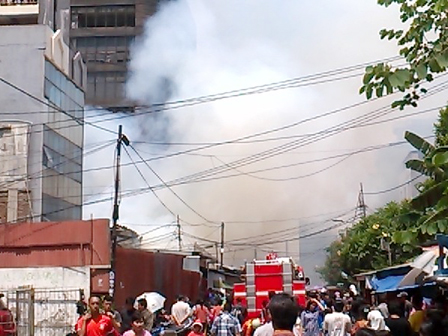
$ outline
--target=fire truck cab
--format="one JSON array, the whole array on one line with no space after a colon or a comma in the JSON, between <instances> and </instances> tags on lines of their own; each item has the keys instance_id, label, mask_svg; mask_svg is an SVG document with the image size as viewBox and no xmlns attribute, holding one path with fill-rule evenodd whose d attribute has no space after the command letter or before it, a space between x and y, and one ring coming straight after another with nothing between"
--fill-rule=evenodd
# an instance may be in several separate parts
<instances>
[{"instance_id":1,"label":"fire truck cab","mask_svg":"<svg viewBox=\"0 0 448 336\"><path fill-rule=\"evenodd\" d=\"M265 260L255 260L245 265L244 283L235 283L233 289L235 302L239 297L248 310L248 317L251 318L259 317L263 307L263 303L269 301L269 294L272 292L278 293L285 292L295 297L298 304L305 305L306 301L305 279L303 269L295 264L291 258L280 258L273 254L269 254Z\"/></svg>"}]
</instances>

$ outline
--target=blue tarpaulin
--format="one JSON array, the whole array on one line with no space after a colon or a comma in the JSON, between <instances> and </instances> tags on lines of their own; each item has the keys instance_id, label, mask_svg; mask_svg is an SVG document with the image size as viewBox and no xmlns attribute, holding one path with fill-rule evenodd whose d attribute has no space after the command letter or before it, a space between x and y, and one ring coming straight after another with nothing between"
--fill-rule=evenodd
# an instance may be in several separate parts
<instances>
[{"instance_id":1,"label":"blue tarpaulin","mask_svg":"<svg viewBox=\"0 0 448 336\"><path fill-rule=\"evenodd\" d=\"M391 292L396 291L403 290L420 287L421 285L417 284L410 286L398 286L405 275L391 275L384 278L379 279L375 276L372 277L370 281L373 290L377 293ZM426 283L422 286L432 286L436 283L432 282L430 283Z\"/></svg>"},{"instance_id":2,"label":"blue tarpaulin","mask_svg":"<svg viewBox=\"0 0 448 336\"><path fill-rule=\"evenodd\" d=\"M376 276L372 277L372 278L370 282L372 286L372 288L376 293L380 293L398 290L398 286L402 279L403 279L404 275L391 275L386 277L379 280Z\"/></svg>"}]
</instances>

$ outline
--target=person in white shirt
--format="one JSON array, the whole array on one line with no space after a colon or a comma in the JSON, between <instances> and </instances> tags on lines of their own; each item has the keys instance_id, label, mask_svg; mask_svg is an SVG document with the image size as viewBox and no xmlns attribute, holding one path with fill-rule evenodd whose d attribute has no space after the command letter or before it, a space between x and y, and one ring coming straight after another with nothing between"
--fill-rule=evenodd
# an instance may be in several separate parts
<instances>
[{"instance_id":1,"label":"person in white shirt","mask_svg":"<svg viewBox=\"0 0 448 336\"><path fill-rule=\"evenodd\" d=\"M337 300L334 305L335 312L326 315L324 321L323 329L327 336L350 336L351 325L350 316L343 314L344 304L341 300Z\"/></svg>"},{"instance_id":2,"label":"person in white shirt","mask_svg":"<svg viewBox=\"0 0 448 336\"><path fill-rule=\"evenodd\" d=\"M179 326L183 325L186 320L191 316L192 312L190 305L186 302L184 296L179 296L177 302L172 306L171 310L171 314L175 323Z\"/></svg>"},{"instance_id":3,"label":"person in white shirt","mask_svg":"<svg viewBox=\"0 0 448 336\"><path fill-rule=\"evenodd\" d=\"M375 309L372 309L368 314L367 318L369 322L369 328L377 331L388 330L388 328L386 325L385 320L382 314L379 310Z\"/></svg>"}]
</instances>

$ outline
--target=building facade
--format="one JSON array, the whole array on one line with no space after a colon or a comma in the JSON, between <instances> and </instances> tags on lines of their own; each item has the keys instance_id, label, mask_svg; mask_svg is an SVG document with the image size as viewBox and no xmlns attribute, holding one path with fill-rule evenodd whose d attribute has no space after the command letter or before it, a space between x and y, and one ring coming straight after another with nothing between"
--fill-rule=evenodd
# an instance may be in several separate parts
<instances>
[{"instance_id":1,"label":"building facade","mask_svg":"<svg viewBox=\"0 0 448 336\"><path fill-rule=\"evenodd\" d=\"M51 16L38 4L29 4L26 0L15 6L13 1L1 0L10 4L0 7L0 51L1 55L0 70L0 178L0 222L6 222L80 219L82 215L82 179L84 104L84 87L86 83L86 68L81 55L70 50L64 39L64 32L60 29L53 31L56 15Z\"/></svg>"},{"instance_id":2,"label":"building facade","mask_svg":"<svg viewBox=\"0 0 448 336\"><path fill-rule=\"evenodd\" d=\"M70 31L70 41L72 49L80 51L87 64L88 74L88 79L86 95L86 104L98 106L117 111L133 110L133 103L125 98L125 84L127 77L127 64L130 58L130 49L135 37L142 33L146 18L154 13L157 8L158 0L71 0Z\"/></svg>"}]
</instances>

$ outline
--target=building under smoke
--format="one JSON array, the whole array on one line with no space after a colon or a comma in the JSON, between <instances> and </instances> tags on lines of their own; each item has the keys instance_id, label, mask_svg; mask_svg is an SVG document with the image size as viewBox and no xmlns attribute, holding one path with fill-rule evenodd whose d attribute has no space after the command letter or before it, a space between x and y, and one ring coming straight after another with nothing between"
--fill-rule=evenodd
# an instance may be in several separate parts
<instances>
[{"instance_id":1,"label":"building under smoke","mask_svg":"<svg viewBox=\"0 0 448 336\"><path fill-rule=\"evenodd\" d=\"M127 65L130 59L130 49L135 37L142 33L146 18L156 11L158 0L93 0L71 0L71 23L70 38L73 49L80 51L86 61L88 70L88 81L86 95L86 104L98 106L112 110L133 110L133 103L125 97L125 83L127 79Z\"/></svg>"}]
</instances>

